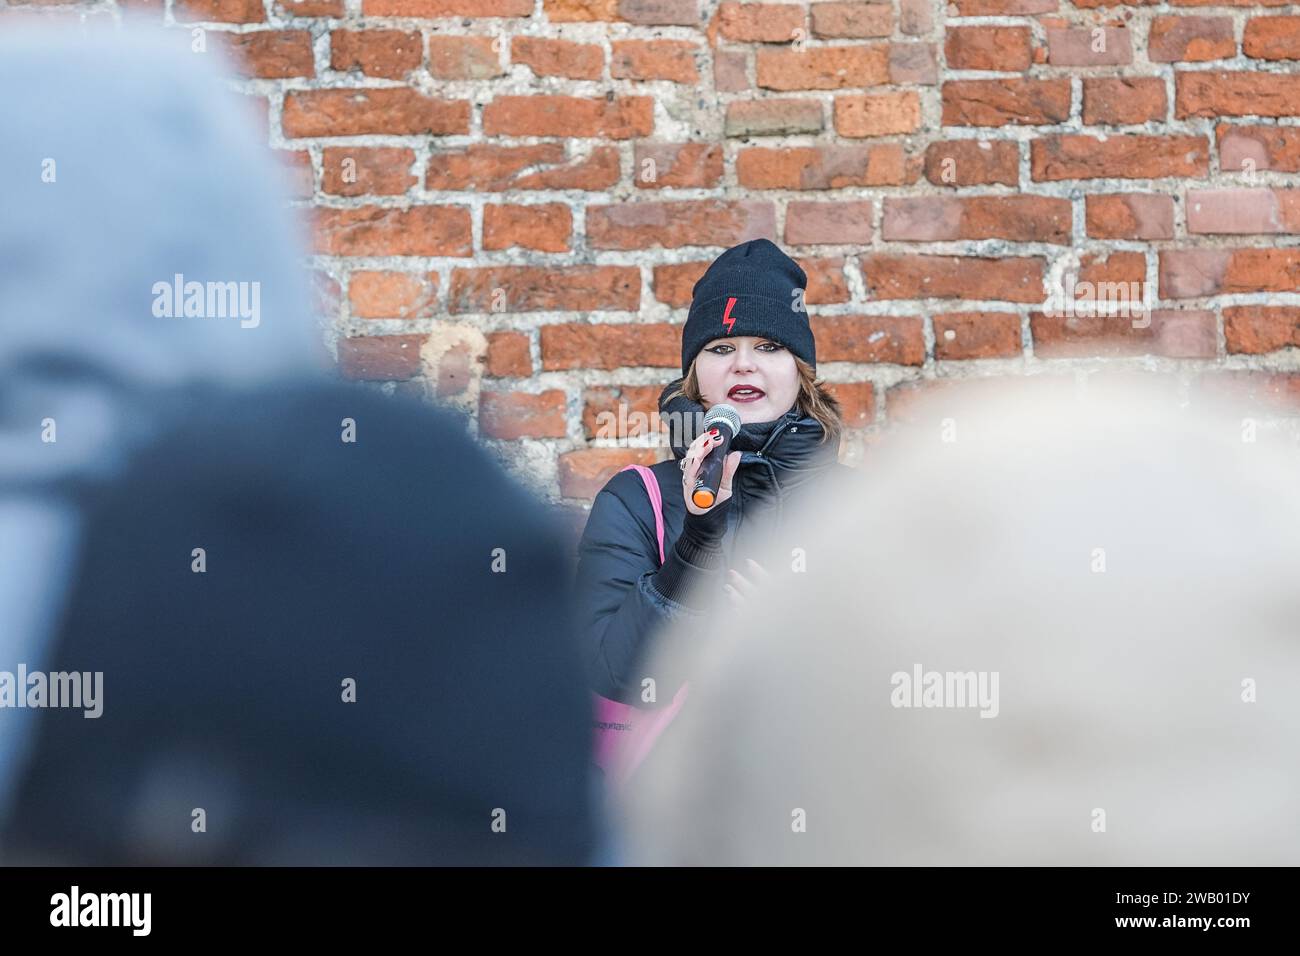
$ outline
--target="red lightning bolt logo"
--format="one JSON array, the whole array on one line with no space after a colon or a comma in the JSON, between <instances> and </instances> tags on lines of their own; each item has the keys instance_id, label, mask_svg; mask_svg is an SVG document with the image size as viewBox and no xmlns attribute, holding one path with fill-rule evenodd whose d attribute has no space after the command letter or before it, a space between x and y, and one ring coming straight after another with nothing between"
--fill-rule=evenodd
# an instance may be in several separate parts
<instances>
[{"instance_id":1,"label":"red lightning bolt logo","mask_svg":"<svg viewBox=\"0 0 1300 956\"><path fill-rule=\"evenodd\" d=\"M727 302L726 307L722 321L727 327L728 334L730 334L736 318L731 315L731 311L737 299L736 297L729 297Z\"/></svg>"}]
</instances>

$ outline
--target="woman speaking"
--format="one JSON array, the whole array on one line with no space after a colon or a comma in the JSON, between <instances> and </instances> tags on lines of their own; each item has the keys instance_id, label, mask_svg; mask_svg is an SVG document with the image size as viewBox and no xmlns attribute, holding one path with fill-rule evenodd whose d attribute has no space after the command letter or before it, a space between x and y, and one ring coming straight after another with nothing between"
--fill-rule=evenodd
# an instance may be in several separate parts
<instances>
[{"instance_id":1,"label":"woman speaking","mask_svg":"<svg viewBox=\"0 0 1300 956\"><path fill-rule=\"evenodd\" d=\"M802 300L808 277L799 266L768 239L753 239L727 250L714 261L695 285L682 340L682 375L660 395L660 413L670 426L674 458L647 469L628 468L614 475L596 496L580 543L576 582L579 620L592 691L609 701L645 708L677 699L678 686L665 686L664 674L651 681L640 671L660 627L700 611L703 596L722 588L733 600L742 600L768 573L749 557L763 552L781 535L790 536L781 519L789 503L837 469L842 420L838 404L815 379L815 342ZM737 410L742 425L730 444L715 501L705 509L691 500L701 463L718 439L699 427L708 408L723 402Z\"/></svg>"}]
</instances>

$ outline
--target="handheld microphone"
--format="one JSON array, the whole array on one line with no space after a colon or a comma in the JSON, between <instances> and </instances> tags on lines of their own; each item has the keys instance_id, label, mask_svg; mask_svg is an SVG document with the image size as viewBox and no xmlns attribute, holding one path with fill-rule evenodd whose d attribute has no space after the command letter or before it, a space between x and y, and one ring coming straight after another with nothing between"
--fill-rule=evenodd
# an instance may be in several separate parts
<instances>
[{"instance_id":1,"label":"handheld microphone","mask_svg":"<svg viewBox=\"0 0 1300 956\"><path fill-rule=\"evenodd\" d=\"M722 441L711 448L702 461L691 494L691 500L698 508L709 509L716 500L730 443L741 428L741 420L738 411L730 404L720 403L712 406L704 416L703 427L705 431L717 430L721 433Z\"/></svg>"}]
</instances>

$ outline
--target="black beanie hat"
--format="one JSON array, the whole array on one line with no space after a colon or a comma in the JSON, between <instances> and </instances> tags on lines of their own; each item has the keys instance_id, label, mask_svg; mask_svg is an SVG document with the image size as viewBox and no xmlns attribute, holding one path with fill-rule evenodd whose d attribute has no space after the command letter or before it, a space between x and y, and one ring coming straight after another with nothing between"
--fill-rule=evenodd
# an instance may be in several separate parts
<instances>
[{"instance_id":1,"label":"black beanie hat","mask_svg":"<svg viewBox=\"0 0 1300 956\"><path fill-rule=\"evenodd\" d=\"M759 238L742 243L725 251L709 267L693 288L693 296L682 338L682 374L686 375L695 357L713 339L732 335L762 337L780 343L816 369L815 343L802 295L795 295L795 290L806 290L807 277L803 269L770 240Z\"/></svg>"}]
</instances>

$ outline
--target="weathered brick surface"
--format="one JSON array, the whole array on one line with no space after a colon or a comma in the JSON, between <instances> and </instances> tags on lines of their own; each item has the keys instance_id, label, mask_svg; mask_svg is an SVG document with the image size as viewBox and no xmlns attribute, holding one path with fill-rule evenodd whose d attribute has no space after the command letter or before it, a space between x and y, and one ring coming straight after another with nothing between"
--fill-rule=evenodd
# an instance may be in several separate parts
<instances>
[{"instance_id":1,"label":"weathered brick surface","mask_svg":"<svg viewBox=\"0 0 1300 956\"><path fill-rule=\"evenodd\" d=\"M550 497L589 498L618 466L661 459L653 418L660 388L679 373L681 330L697 279L724 248L757 236L777 240L804 269L819 358L852 428L870 433L906 418L907 401L944 377L994 379L1026 370L1068 381L1080 362L1141 374L1154 356L1164 371L1254 396L1285 415L1300 409L1300 126L1300 14L1284 0L955 0L943 6L927 0L542 0L174 0L175 30L199 27L234 67L236 91L285 171L294 203L309 221L318 300L341 376L453 400ZM1054 311L1065 281L1149 310L1149 320ZM162 2L132 1L161 20ZM598 428L610 413L621 423L611 435Z\"/></svg>"}]
</instances>

